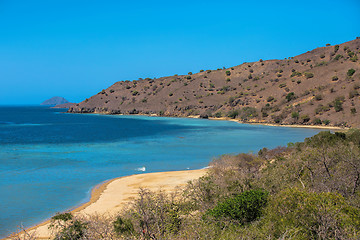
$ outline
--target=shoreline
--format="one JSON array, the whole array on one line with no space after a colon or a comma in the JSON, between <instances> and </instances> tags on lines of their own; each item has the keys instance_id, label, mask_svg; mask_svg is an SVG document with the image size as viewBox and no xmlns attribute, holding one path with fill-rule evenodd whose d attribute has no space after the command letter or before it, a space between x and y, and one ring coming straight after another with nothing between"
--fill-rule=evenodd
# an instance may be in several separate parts
<instances>
[{"instance_id":1,"label":"shoreline","mask_svg":"<svg viewBox=\"0 0 360 240\"><path fill-rule=\"evenodd\" d=\"M207 172L207 168L201 168L203 169L191 170L169 171L163 172L145 173L119 177L102 182L93 187L91 191L91 195L89 201L64 212L69 212L74 215L79 214L116 214L116 212L120 211L124 205L134 199L137 195L139 188L146 188L152 191L165 190L169 193L179 187L184 186L188 181L197 179L202 176ZM34 239L50 239L50 232L48 228L51 218L40 223L25 229L28 234L36 233L40 235ZM1 239L4 240L8 240L15 236L21 236L24 232L19 232Z\"/></svg>"},{"instance_id":2,"label":"shoreline","mask_svg":"<svg viewBox=\"0 0 360 240\"><path fill-rule=\"evenodd\" d=\"M179 116L160 116L156 114L140 114L142 113L134 114L114 114L98 112L88 113L63 112L65 113L72 114L95 114L99 115L118 116L137 116L158 117L180 118L199 119L210 120L225 121L229 121L236 122L241 124L258 125L268 126L279 127L302 128L320 129L335 130L341 131L343 130L347 130L354 127L340 127L324 125L313 125L291 124L281 124L262 122L244 122L238 119L234 119L225 117L215 118L216 117L201 118L200 115Z\"/></svg>"}]
</instances>

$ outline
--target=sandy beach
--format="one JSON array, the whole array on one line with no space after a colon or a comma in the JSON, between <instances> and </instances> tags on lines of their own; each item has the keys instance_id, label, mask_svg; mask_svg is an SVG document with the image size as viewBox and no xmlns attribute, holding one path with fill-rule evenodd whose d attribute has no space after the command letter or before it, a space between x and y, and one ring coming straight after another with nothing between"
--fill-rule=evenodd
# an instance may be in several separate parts
<instances>
[{"instance_id":1,"label":"sandy beach","mask_svg":"<svg viewBox=\"0 0 360 240\"><path fill-rule=\"evenodd\" d=\"M128 203L136 197L140 188L145 188L154 191L164 190L167 191L172 191L179 187L185 186L188 181L196 179L202 176L206 173L206 169L202 169L198 170L174 171L168 172L148 173L140 174L117 178L103 183L96 186L92 191L91 197L90 201L76 208L71 211L74 215L79 214L114 214L120 211ZM51 239L51 233L48 229L50 222L49 220L27 230L30 234L35 232L37 239Z\"/></svg>"}]
</instances>

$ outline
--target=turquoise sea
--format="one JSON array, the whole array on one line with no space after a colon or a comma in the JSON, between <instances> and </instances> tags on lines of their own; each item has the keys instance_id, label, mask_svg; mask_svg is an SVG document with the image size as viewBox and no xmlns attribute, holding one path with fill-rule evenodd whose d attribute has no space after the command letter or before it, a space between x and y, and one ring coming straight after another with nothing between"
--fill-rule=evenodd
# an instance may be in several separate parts
<instances>
[{"instance_id":1,"label":"turquoise sea","mask_svg":"<svg viewBox=\"0 0 360 240\"><path fill-rule=\"evenodd\" d=\"M320 130L313 129L278 127L242 124L228 121L218 121L199 119L171 118L139 116L115 116L88 114L67 114L65 109L52 109L44 107L15 107L0 107L0 207L2 211L0 215L0 238L16 230L19 224L29 227L50 217L57 212L64 211L87 201L92 187L106 180L117 177L141 173L204 168L213 158L223 154L256 151L263 147L271 148L291 142L301 141L315 134Z\"/></svg>"}]
</instances>

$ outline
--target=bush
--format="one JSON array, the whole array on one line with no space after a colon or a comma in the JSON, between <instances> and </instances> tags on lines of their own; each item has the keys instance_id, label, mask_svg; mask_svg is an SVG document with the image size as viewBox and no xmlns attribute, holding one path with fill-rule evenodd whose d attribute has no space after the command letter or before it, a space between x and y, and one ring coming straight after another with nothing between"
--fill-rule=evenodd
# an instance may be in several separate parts
<instances>
[{"instance_id":1,"label":"bush","mask_svg":"<svg viewBox=\"0 0 360 240\"><path fill-rule=\"evenodd\" d=\"M318 95L315 95L315 100L318 101L322 100L323 98L324 97L320 94L316 94Z\"/></svg>"},{"instance_id":2,"label":"bush","mask_svg":"<svg viewBox=\"0 0 360 240\"><path fill-rule=\"evenodd\" d=\"M239 115L239 111L237 110L232 110L228 112L227 116L230 118L234 119Z\"/></svg>"},{"instance_id":3,"label":"bush","mask_svg":"<svg viewBox=\"0 0 360 240\"><path fill-rule=\"evenodd\" d=\"M296 99L295 93L293 92L291 92L287 94L286 98L289 103L290 101Z\"/></svg>"},{"instance_id":4,"label":"bush","mask_svg":"<svg viewBox=\"0 0 360 240\"><path fill-rule=\"evenodd\" d=\"M354 239L351 237L359 227L359 220L360 213L358 209L349 205L341 195L327 192L321 193L308 192L300 190L296 189L287 189L278 194L269 204L266 210L269 215L269 222L272 223L272 231L274 231L275 238L278 239L284 233L293 230L292 236L296 239Z\"/></svg>"},{"instance_id":5,"label":"bush","mask_svg":"<svg viewBox=\"0 0 360 240\"><path fill-rule=\"evenodd\" d=\"M305 123L310 121L310 117L307 115L302 115L301 118L303 122L304 123Z\"/></svg>"},{"instance_id":6,"label":"bush","mask_svg":"<svg viewBox=\"0 0 360 240\"><path fill-rule=\"evenodd\" d=\"M304 74L307 79L315 77L314 76L314 74L309 72L305 72Z\"/></svg>"},{"instance_id":7,"label":"bush","mask_svg":"<svg viewBox=\"0 0 360 240\"><path fill-rule=\"evenodd\" d=\"M332 79L332 81L337 81L338 79L338 77L337 76L333 76Z\"/></svg>"},{"instance_id":8,"label":"bush","mask_svg":"<svg viewBox=\"0 0 360 240\"><path fill-rule=\"evenodd\" d=\"M269 96L267 99L267 102L272 102L275 98L273 96Z\"/></svg>"},{"instance_id":9,"label":"bush","mask_svg":"<svg viewBox=\"0 0 360 240\"><path fill-rule=\"evenodd\" d=\"M140 92L136 91L133 91L132 94L134 96L135 96Z\"/></svg>"},{"instance_id":10,"label":"bush","mask_svg":"<svg viewBox=\"0 0 360 240\"><path fill-rule=\"evenodd\" d=\"M328 125L330 122L330 120L326 119L324 121L323 119L323 124L326 125Z\"/></svg>"},{"instance_id":11,"label":"bush","mask_svg":"<svg viewBox=\"0 0 360 240\"><path fill-rule=\"evenodd\" d=\"M294 112L296 111L292 112L291 117L295 119L298 119L299 117L299 112Z\"/></svg>"},{"instance_id":12,"label":"bush","mask_svg":"<svg viewBox=\"0 0 360 240\"><path fill-rule=\"evenodd\" d=\"M241 110L240 114L240 118L243 120L247 120L251 118L257 117L258 115L256 108L252 107L245 107Z\"/></svg>"},{"instance_id":13,"label":"bush","mask_svg":"<svg viewBox=\"0 0 360 240\"><path fill-rule=\"evenodd\" d=\"M357 90L350 90L349 95L349 99L353 98L357 96L359 96L359 94Z\"/></svg>"},{"instance_id":14,"label":"bush","mask_svg":"<svg viewBox=\"0 0 360 240\"><path fill-rule=\"evenodd\" d=\"M84 235L86 227L86 224L81 222L80 220L74 219L73 215L70 213L59 213L51 218L51 222L49 226L49 229L51 229L55 231L55 239L64 240L74 240L81 239Z\"/></svg>"},{"instance_id":15,"label":"bush","mask_svg":"<svg viewBox=\"0 0 360 240\"><path fill-rule=\"evenodd\" d=\"M353 74L357 71L355 70L351 68L351 69L348 70L347 75L347 76L351 77L349 76L353 76Z\"/></svg>"},{"instance_id":16,"label":"bush","mask_svg":"<svg viewBox=\"0 0 360 240\"><path fill-rule=\"evenodd\" d=\"M268 192L261 190L249 190L244 192L233 197L226 198L225 200L217 204L214 208L209 210L205 213L204 217L210 216L216 219L229 219L236 220L239 224L243 225L251 222L257 219L262 215L263 209L266 205L268 201Z\"/></svg>"},{"instance_id":17,"label":"bush","mask_svg":"<svg viewBox=\"0 0 360 240\"><path fill-rule=\"evenodd\" d=\"M334 107L336 112L342 111L343 109L342 105L344 100L344 97L337 97L333 102Z\"/></svg>"},{"instance_id":18,"label":"bush","mask_svg":"<svg viewBox=\"0 0 360 240\"><path fill-rule=\"evenodd\" d=\"M229 76L231 75L231 72L230 71L226 71L226 75Z\"/></svg>"},{"instance_id":19,"label":"bush","mask_svg":"<svg viewBox=\"0 0 360 240\"><path fill-rule=\"evenodd\" d=\"M222 116L222 113L220 112L216 112L214 115L214 117L219 118L223 117Z\"/></svg>"},{"instance_id":20,"label":"bush","mask_svg":"<svg viewBox=\"0 0 360 240\"><path fill-rule=\"evenodd\" d=\"M357 108L352 108L350 109L351 113L351 114L355 114L357 112L356 109Z\"/></svg>"},{"instance_id":21,"label":"bush","mask_svg":"<svg viewBox=\"0 0 360 240\"><path fill-rule=\"evenodd\" d=\"M321 125L322 123L321 119L317 118L315 118L313 122L315 125Z\"/></svg>"},{"instance_id":22,"label":"bush","mask_svg":"<svg viewBox=\"0 0 360 240\"><path fill-rule=\"evenodd\" d=\"M335 56L334 60L338 60L343 57L343 56L339 54Z\"/></svg>"},{"instance_id":23,"label":"bush","mask_svg":"<svg viewBox=\"0 0 360 240\"><path fill-rule=\"evenodd\" d=\"M113 223L114 230L117 235L121 236L131 234L133 234L134 230L134 227L130 219L121 218L119 215Z\"/></svg>"}]
</instances>

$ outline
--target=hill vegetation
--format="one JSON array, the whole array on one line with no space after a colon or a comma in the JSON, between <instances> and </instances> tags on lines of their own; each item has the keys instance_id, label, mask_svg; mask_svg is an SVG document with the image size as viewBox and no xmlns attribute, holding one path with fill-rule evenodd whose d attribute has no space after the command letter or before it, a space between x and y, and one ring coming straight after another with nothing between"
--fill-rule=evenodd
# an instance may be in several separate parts
<instances>
[{"instance_id":1,"label":"hill vegetation","mask_svg":"<svg viewBox=\"0 0 360 240\"><path fill-rule=\"evenodd\" d=\"M120 81L101 91L97 94L70 108L68 112L83 113L128 114L152 114L160 116L175 116L184 117L196 115L206 118L211 117L219 118L224 117L236 119L246 122L253 122L283 124L345 126L360 127L359 111L360 71L359 53L360 39L355 40L338 45L332 46L328 44L324 47L318 48L300 55L282 60L260 60L256 62L245 63L229 68L222 67L215 70L201 70L197 73L190 72L186 75L177 75L153 79L149 78L130 81Z\"/></svg>"},{"instance_id":2,"label":"hill vegetation","mask_svg":"<svg viewBox=\"0 0 360 240\"><path fill-rule=\"evenodd\" d=\"M56 239L360 239L360 130L350 130L345 133L322 132L299 143L289 143L287 147L279 147L270 150L263 148L256 154L225 155L213 160L207 175L197 180L188 183L185 189L170 193L162 192L151 192L145 189L140 189L138 199L135 199L129 207L115 216L73 216L69 213L58 214L52 218L52 227L57 233Z\"/></svg>"}]
</instances>

